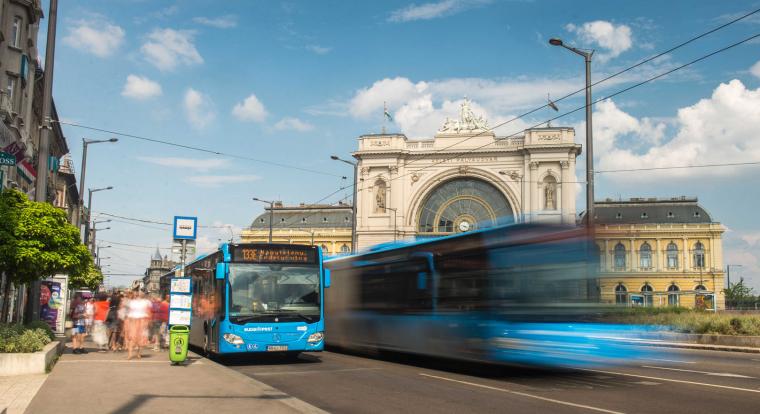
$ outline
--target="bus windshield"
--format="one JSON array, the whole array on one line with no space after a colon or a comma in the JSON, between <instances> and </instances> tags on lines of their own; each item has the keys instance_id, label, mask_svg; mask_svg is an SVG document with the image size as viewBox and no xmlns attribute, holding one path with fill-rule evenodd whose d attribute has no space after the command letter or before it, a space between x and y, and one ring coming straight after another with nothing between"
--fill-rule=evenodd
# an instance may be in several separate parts
<instances>
[{"instance_id":1,"label":"bus windshield","mask_svg":"<svg viewBox=\"0 0 760 414\"><path fill-rule=\"evenodd\" d=\"M229 314L232 321L239 323L249 322L296 321L314 322L320 319L319 265L246 264L242 263L231 263L229 272L230 294Z\"/></svg>"}]
</instances>

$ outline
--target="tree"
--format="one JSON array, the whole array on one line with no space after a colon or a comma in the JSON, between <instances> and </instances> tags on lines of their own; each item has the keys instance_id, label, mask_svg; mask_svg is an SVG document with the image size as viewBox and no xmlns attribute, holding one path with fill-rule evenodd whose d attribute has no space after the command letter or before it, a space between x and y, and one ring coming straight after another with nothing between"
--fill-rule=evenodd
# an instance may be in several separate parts
<instances>
[{"instance_id":1,"label":"tree","mask_svg":"<svg viewBox=\"0 0 760 414\"><path fill-rule=\"evenodd\" d=\"M731 284L728 288L724 289L724 292L727 305L734 307L751 305L756 300L753 294L753 289L745 284L742 277L738 283Z\"/></svg>"},{"instance_id":2,"label":"tree","mask_svg":"<svg viewBox=\"0 0 760 414\"><path fill-rule=\"evenodd\" d=\"M88 250L81 242L79 232L76 227L68 223L64 212L50 204L28 200L25 194L9 188L0 194L0 268L6 275L10 282L6 288L4 306L7 301L10 283L17 285L42 279L58 273L67 273L73 281L92 281L92 259Z\"/></svg>"}]
</instances>

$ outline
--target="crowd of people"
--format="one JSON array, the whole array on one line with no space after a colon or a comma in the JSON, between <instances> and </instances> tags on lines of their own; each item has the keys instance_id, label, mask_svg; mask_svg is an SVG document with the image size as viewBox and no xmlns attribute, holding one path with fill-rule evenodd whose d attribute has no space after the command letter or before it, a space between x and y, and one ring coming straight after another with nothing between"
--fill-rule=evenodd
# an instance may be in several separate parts
<instances>
[{"instance_id":1,"label":"crowd of people","mask_svg":"<svg viewBox=\"0 0 760 414\"><path fill-rule=\"evenodd\" d=\"M127 359L142 358L141 349L151 345L154 351L158 351L168 346L168 326L169 306L168 297L159 298L155 296L148 297L143 291L129 291L125 292L115 292L110 295L99 293L93 298L85 299L78 293L71 304L71 318L73 322L72 345L74 354L86 353L84 346L85 339L89 335L98 348L98 352L127 352Z\"/></svg>"}]
</instances>

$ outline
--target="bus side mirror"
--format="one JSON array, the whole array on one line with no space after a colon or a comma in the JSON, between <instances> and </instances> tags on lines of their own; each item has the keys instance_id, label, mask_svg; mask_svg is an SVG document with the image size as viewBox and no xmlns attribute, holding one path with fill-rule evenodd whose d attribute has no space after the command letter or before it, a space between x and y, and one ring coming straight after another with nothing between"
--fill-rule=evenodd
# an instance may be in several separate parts
<instances>
[{"instance_id":1,"label":"bus side mirror","mask_svg":"<svg viewBox=\"0 0 760 414\"><path fill-rule=\"evenodd\" d=\"M330 269L326 268L324 268L324 286L325 288L329 288L331 284L331 273Z\"/></svg>"},{"instance_id":2,"label":"bus side mirror","mask_svg":"<svg viewBox=\"0 0 760 414\"><path fill-rule=\"evenodd\" d=\"M216 268L216 272L215 277L216 279L220 279L222 280L226 278L228 271L228 264L226 263L217 263Z\"/></svg>"}]
</instances>

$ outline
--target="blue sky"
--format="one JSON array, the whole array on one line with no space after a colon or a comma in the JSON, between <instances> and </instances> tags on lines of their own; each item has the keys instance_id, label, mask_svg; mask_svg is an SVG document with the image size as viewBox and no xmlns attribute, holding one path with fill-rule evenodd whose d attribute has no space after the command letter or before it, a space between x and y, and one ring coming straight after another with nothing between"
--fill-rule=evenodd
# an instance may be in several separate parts
<instances>
[{"instance_id":1,"label":"blue sky","mask_svg":"<svg viewBox=\"0 0 760 414\"><path fill-rule=\"evenodd\" d=\"M556 35L575 45L596 49L592 78L599 79L759 7L758 2L668 1L607 2L448 0L411 3L399 1L369 2L310 1L292 2L186 0L182 1L95 0L60 3L54 93L59 113L65 121L300 167L310 172L198 152L121 137L119 143L90 146L86 187L115 186L115 190L96 194L94 211L136 218L169 222L174 215L198 215L201 225L229 226L234 235L263 210L250 198L279 199L287 203L313 202L338 189L349 169L328 159L330 154L349 155L361 134L380 132L383 101L387 101L395 122L388 127L412 137L430 137L466 94L493 125L545 102L547 92L556 98L582 87L583 59L546 42ZM598 170L748 161L760 161L760 144L755 138L760 127L760 42L753 41L595 106L595 156ZM745 265L735 271L760 289L760 224L754 207L760 200L756 189L758 166L599 174L596 198L694 195L728 230L723 239L727 263ZM760 13L595 88L594 97L601 97L760 32ZM114 222L98 238L126 244L167 247L170 243L170 229L159 224ZM114 245L107 255L113 273L141 273L149 260L150 249ZM64 125L75 165L81 164L81 138L101 139L113 136ZM544 120L550 114L541 111L496 130L497 135L508 135ZM202 228L198 245L206 249L231 235L225 228ZM578 143L585 140L581 111L553 123L576 127ZM572 110L583 103L580 96L559 103L560 111ZM347 192L341 192L326 202L335 202ZM579 192L579 212L585 196Z\"/></svg>"}]
</instances>

